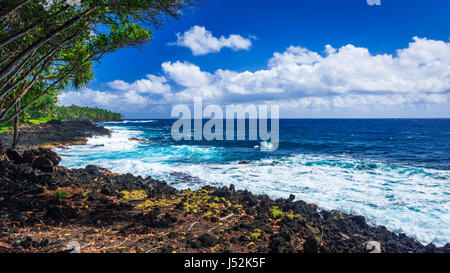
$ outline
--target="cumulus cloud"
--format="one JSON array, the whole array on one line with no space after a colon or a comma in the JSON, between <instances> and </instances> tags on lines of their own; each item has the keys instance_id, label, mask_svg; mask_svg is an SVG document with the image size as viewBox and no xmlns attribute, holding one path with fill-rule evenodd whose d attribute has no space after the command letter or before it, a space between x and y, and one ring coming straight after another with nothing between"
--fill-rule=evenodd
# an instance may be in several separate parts
<instances>
[{"instance_id":1,"label":"cumulus cloud","mask_svg":"<svg viewBox=\"0 0 450 273\"><path fill-rule=\"evenodd\" d=\"M295 112L301 109L318 109L324 111L336 109L345 109L349 111L377 109L382 112L386 109L398 109L421 105L449 104L450 86L450 43L415 37L407 48L397 50L395 54L371 54L368 49L351 45L335 48L327 44L323 53L315 52L300 46L290 46L283 52L277 52L268 60L266 69L240 72L224 69L208 72L204 71L197 65L186 62L166 62L161 65L164 75L156 78L150 77L131 84L118 80L108 84L111 88L128 92L128 102L133 102L132 95L141 96L136 102L164 105L169 109L173 103L192 103L193 97L202 97L208 102L222 104L251 102L256 103L278 103L282 110ZM110 96L120 96L115 93L108 94L103 100L116 101L121 98ZM99 95L93 91L90 95L93 102L100 100ZM163 88L164 92L154 92ZM153 84L143 84L149 81ZM159 88L154 87L158 83Z\"/></svg>"},{"instance_id":2,"label":"cumulus cloud","mask_svg":"<svg viewBox=\"0 0 450 273\"><path fill-rule=\"evenodd\" d=\"M164 76L147 75L145 79L138 80L131 84L121 80L115 80L106 84L113 89L125 91L125 90L143 93L163 94L171 91L171 88L169 84L167 84L167 80Z\"/></svg>"},{"instance_id":3,"label":"cumulus cloud","mask_svg":"<svg viewBox=\"0 0 450 273\"><path fill-rule=\"evenodd\" d=\"M236 51L239 50L247 50L252 46L251 40L235 34L229 35L228 37L222 36L219 38L214 37L210 31L206 30L205 27L196 25L184 33L177 33L177 42L173 44L180 46L189 48L192 51L193 55L204 55L209 53L218 52L224 47L229 48Z\"/></svg>"},{"instance_id":4,"label":"cumulus cloud","mask_svg":"<svg viewBox=\"0 0 450 273\"><path fill-rule=\"evenodd\" d=\"M289 47L285 52L275 53L268 63L268 68L252 72L248 71L240 72L219 69L213 74L201 71L200 67L187 63L176 63L188 69L175 77L168 70L164 69L176 82L189 88L182 92L192 90L193 94L199 92L192 89L193 85L185 84L179 80L183 75L192 80L194 74L200 76L203 80L195 80L195 87L208 87L212 89L221 90L220 94L224 96L239 95L246 97L271 99L313 97L333 97L351 94L364 96L373 95L400 94L399 95L444 93L450 91L450 43L419 38L415 37L406 49L398 50L395 55L384 54L380 55L371 55L368 49L349 45L336 49L329 45L325 47L325 56L302 47ZM448 94L444 94L435 97L435 101L442 101Z\"/></svg>"},{"instance_id":5,"label":"cumulus cloud","mask_svg":"<svg viewBox=\"0 0 450 273\"><path fill-rule=\"evenodd\" d=\"M198 66L185 62L182 63L178 61L174 63L168 62L163 63L162 66L163 71L174 81L178 84L185 87L197 87L208 86L210 79L210 74L206 72L202 72Z\"/></svg>"}]
</instances>

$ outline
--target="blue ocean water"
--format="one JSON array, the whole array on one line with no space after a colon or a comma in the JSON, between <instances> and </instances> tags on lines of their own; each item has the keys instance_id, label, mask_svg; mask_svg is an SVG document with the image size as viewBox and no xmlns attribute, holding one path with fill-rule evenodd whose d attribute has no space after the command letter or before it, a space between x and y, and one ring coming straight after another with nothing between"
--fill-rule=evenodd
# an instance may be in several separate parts
<instances>
[{"instance_id":1,"label":"blue ocean water","mask_svg":"<svg viewBox=\"0 0 450 273\"><path fill-rule=\"evenodd\" d=\"M108 168L116 173L128 173L162 179L179 189L196 189L206 185L220 186L233 184L239 189L246 189L259 194L267 194L273 198L286 197L293 193L298 199L317 204L321 209L339 209L348 213L364 215L370 224L383 225L392 231L405 233L416 238L423 243L435 242L438 246L450 242L450 119L300 119L294 120L280 120L280 144L278 150L271 152L259 150L262 141L174 141L171 136L171 126L175 120L129 120L122 122L101 124L114 131L111 137L94 137L85 145L57 151L63 155L62 165L69 167L82 167L92 164ZM147 143L129 140L134 137L146 139ZM238 164L247 160L250 164Z\"/></svg>"}]
</instances>

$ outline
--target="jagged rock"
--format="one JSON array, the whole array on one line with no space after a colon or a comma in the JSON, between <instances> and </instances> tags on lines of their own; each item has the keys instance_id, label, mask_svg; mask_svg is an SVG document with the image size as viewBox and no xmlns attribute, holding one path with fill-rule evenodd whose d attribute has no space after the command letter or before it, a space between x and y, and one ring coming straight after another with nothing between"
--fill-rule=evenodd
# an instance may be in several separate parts
<instances>
[{"instance_id":1,"label":"jagged rock","mask_svg":"<svg viewBox=\"0 0 450 273\"><path fill-rule=\"evenodd\" d=\"M292 246L290 241L291 239L289 234L285 232L281 232L278 234L276 234L271 237L269 245L270 252L275 253L292 253L293 251Z\"/></svg>"},{"instance_id":2,"label":"jagged rock","mask_svg":"<svg viewBox=\"0 0 450 273\"><path fill-rule=\"evenodd\" d=\"M442 249L444 253L450 253L450 243L447 243Z\"/></svg>"},{"instance_id":3,"label":"jagged rock","mask_svg":"<svg viewBox=\"0 0 450 273\"><path fill-rule=\"evenodd\" d=\"M24 159L23 158L18 152L14 150L8 149L6 153L9 159L13 161L14 161L15 164L19 164L24 163Z\"/></svg>"},{"instance_id":4,"label":"jagged rock","mask_svg":"<svg viewBox=\"0 0 450 273\"><path fill-rule=\"evenodd\" d=\"M345 219L345 214L342 212L338 210L332 210L330 213L331 218L337 221Z\"/></svg>"},{"instance_id":5,"label":"jagged rock","mask_svg":"<svg viewBox=\"0 0 450 273\"><path fill-rule=\"evenodd\" d=\"M358 225L363 228L367 226L365 219L365 217L363 216L352 216L350 219Z\"/></svg>"},{"instance_id":6,"label":"jagged rock","mask_svg":"<svg viewBox=\"0 0 450 273\"><path fill-rule=\"evenodd\" d=\"M428 244L425 248L425 252L428 253L435 253L437 248L433 243Z\"/></svg>"},{"instance_id":7,"label":"jagged rock","mask_svg":"<svg viewBox=\"0 0 450 273\"><path fill-rule=\"evenodd\" d=\"M108 201L107 197L101 193L95 192L91 192L90 194L89 192L88 199L90 201L96 201L102 203L107 203Z\"/></svg>"},{"instance_id":8,"label":"jagged rock","mask_svg":"<svg viewBox=\"0 0 450 273\"><path fill-rule=\"evenodd\" d=\"M306 240L304 244L303 245L303 251L306 253L316 253L320 250L319 249L320 244L314 236L309 236Z\"/></svg>"},{"instance_id":9,"label":"jagged rock","mask_svg":"<svg viewBox=\"0 0 450 273\"><path fill-rule=\"evenodd\" d=\"M97 175L95 176L103 174L103 170L102 172L97 166L93 165L89 165L85 167L86 170L89 174L93 175Z\"/></svg>"},{"instance_id":10,"label":"jagged rock","mask_svg":"<svg viewBox=\"0 0 450 273\"><path fill-rule=\"evenodd\" d=\"M53 166L57 166L61 160L61 157L55 152L49 149L41 148L40 147L37 151L35 150L32 152L36 155L37 154L42 157L44 157L51 161L53 165Z\"/></svg>"},{"instance_id":11,"label":"jagged rock","mask_svg":"<svg viewBox=\"0 0 450 273\"><path fill-rule=\"evenodd\" d=\"M295 199L295 195L291 194L290 195L288 199L288 202L293 202Z\"/></svg>"},{"instance_id":12,"label":"jagged rock","mask_svg":"<svg viewBox=\"0 0 450 273\"><path fill-rule=\"evenodd\" d=\"M27 150L23 152L22 155L23 158L25 163L31 164L35 158L35 156L33 150Z\"/></svg>"},{"instance_id":13,"label":"jagged rock","mask_svg":"<svg viewBox=\"0 0 450 273\"><path fill-rule=\"evenodd\" d=\"M48 159L44 157L38 157L37 158L36 157L30 166L34 168L45 172L53 172L53 162Z\"/></svg>"}]
</instances>

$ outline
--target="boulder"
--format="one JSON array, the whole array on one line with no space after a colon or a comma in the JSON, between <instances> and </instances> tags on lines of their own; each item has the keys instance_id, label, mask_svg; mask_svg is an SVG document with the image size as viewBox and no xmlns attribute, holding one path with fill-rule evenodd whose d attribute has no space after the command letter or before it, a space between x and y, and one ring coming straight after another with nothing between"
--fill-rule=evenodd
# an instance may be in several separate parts
<instances>
[{"instance_id":1,"label":"boulder","mask_svg":"<svg viewBox=\"0 0 450 273\"><path fill-rule=\"evenodd\" d=\"M10 149L9 148L6 152L8 158L16 164L20 164L24 163L24 159L23 158L17 151Z\"/></svg>"},{"instance_id":2,"label":"boulder","mask_svg":"<svg viewBox=\"0 0 450 273\"><path fill-rule=\"evenodd\" d=\"M53 166L57 166L61 160L61 157L55 152L49 149L43 148L39 148L38 150L33 153L37 154L36 153L40 155L41 157L45 157L46 158L52 162Z\"/></svg>"},{"instance_id":3,"label":"boulder","mask_svg":"<svg viewBox=\"0 0 450 273\"><path fill-rule=\"evenodd\" d=\"M85 169L89 174L99 176L97 175L102 175L103 173L104 172L97 167L98 166L93 165L89 165L85 167Z\"/></svg>"},{"instance_id":4,"label":"boulder","mask_svg":"<svg viewBox=\"0 0 450 273\"><path fill-rule=\"evenodd\" d=\"M31 165L32 168L40 170L46 172L53 172L53 163L48 158L42 157L38 157L34 159Z\"/></svg>"},{"instance_id":5,"label":"boulder","mask_svg":"<svg viewBox=\"0 0 450 273\"><path fill-rule=\"evenodd\" d=\"M33 150L27 150L23 152L22 155L23 158L25 163L31 164L35 158L35 156Z\"/></svg>"},{"instance_id":6,"label":"boulder","mask_svg":"<svg viewBox=\"0 0 450 273\"><path fill-rule=\"evenodd\" d=\"M351 216L351 220L359 226L359 227L364 228L367 226L365 219L365 217L363 216L357 215L359 216Z\"/></svg>"}]
</instances>

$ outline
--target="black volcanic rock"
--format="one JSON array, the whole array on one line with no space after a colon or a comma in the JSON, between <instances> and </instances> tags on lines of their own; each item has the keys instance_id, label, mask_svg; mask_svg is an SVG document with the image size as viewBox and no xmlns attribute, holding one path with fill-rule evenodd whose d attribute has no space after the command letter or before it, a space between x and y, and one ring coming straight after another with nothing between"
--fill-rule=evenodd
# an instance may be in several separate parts
<instances>
[{"instance_id":1,"label":"black volcanic rock","mask_svg":"<svg viewBox=\"0 0 450 273\"><path fill-rule=\"evenodd\" d=\"M32 168L42 170L40 171L49 172L53 172L53 162L48 159L44 157L38 157L34 159L31 165Z\"/></svg>"},{"instance_id":2,"label":"black volcanic rock","mask_svg":"<svg viewBox=\"0 0 450 273\"><path fill-rule=\"evenodd\" d=\"M26 125L21 125L20 129L21 135L20 144L31 145L40 145L44 144L55 145L59 145L82 144L86 143L86 139L93 136L102 135L110 135L111 133L109 130L90 121L61 121L53 120L46 123ZM6 143L11 143L13 136L11 132L7 131L0 134L0 140ZM27 160L30 160L30 154L27 154Z\"/></svg>"}]
</instances>

